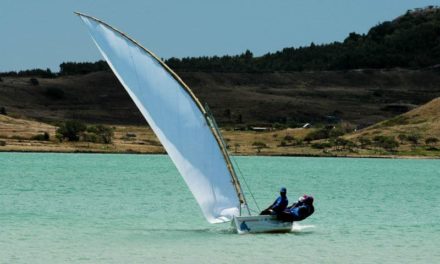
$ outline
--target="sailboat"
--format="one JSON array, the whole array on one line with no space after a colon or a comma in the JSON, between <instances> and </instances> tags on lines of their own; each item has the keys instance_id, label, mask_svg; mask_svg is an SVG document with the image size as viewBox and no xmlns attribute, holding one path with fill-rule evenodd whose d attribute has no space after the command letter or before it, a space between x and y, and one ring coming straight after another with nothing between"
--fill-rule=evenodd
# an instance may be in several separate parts
<instances>
[{"instance_id":1,"label":"sailboat","mask_svg":"<svg viewBox=\"0 0 440 264\"><path fill-rule=\"evenodd\" d=\"M198 203L204 216L209 223L220 223L231 222L234 229L240 234L258 232L287 232L292 230L292 223L279 221L273 216L252 215L236 173L233 166L224 141L212 115L200 102L188 86L183 82L181 78L153 53L122 32L100 20L85 14L75 12L86 25L94 42L116 76L128 93L160 141Z\"/></svg>"}]
</instances>

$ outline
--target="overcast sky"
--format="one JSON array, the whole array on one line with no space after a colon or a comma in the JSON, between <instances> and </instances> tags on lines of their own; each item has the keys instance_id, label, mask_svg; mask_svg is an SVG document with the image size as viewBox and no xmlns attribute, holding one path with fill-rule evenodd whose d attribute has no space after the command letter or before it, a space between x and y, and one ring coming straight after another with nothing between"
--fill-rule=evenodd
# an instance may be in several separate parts
<instances>
[{"instance_id":1,"label":"overcast sky","mask_svg":"<svg viewBox=\"0 0 440 264\"><path fill-rule=\"evenodd\" d=\"M123 31L162 58L212 55L239 54L248 49L258 56L287 47L296 47L308 45L312 42L317 44L341 41L351 32L366 33L369 28L381 22L393 19L410 9L432 5L440 5L440 1L408 0L246 0L123 0L0 0L0 71L18 70L34 68L51 68L54 72L59 70L58 65L64 61L95 61L102 58L90 38L85 27L72 11L79 11L96 17Z\"/></svg>"}]
</instances>

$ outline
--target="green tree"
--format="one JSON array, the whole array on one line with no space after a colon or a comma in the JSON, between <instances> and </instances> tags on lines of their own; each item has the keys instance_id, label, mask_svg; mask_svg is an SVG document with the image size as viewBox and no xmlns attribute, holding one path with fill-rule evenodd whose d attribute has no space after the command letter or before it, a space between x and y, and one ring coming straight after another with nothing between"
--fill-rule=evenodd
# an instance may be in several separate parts
<instances>
[{"instance_id":1,"label":"green tree","mask_svg":"<svg viewBox=\"0 0 440 264\"><path fill-rule=\"evenodd\" d=\"M112 143L112 139L114 135L114 129L108 126L102 125L98 125L94 126L88 126L86 130L89 134L93 134L97 136L89 135L90 136L88 141L95 142L99 142L101 143L108 144Z\"/></svg>"},{"instance_id":2,"label":"green tree","mask_svg":"<svg viewBox=\"0 0 440 264\"><path fill-rule=\"evenodd\" d=\"M437 138L433 137L428 137L430 138L425 139L425 143L428 145L431 145L433 147L437 144L439 140Z\"/></svg>"},{"instance_id":3,"label":"green tree","mask_svg":"<svg viewBox=\"0 0 440 264\"><path fill-rule=\"evenodd\" d=\"M359 139L359 143L360 143L362 148L364 148L370 145L372 144L370 143L372 143L370 139L366 137L360 137Z\"/></svg>"},{"instance_id":4,"label":"green tree","mask_svg":"<svg viewBox=\"0 0 440 264\"><path fill-rule=\"evenodd\" d=\"M61 135L57 137L61 139L66 139L70 141L79 141L80 137L82 134L86 129L86 125L79 121L73 120L63 122L57 130L56 133Z\"/></svg>"},{"instance_id":5,"label":"green tree","mask_svg":"<svg viewBox=\"0 0 440 264\"><path fill-rule=\"evenodd\" d=\"M379 147L383 148L388 151L395 151L399 146L399 142L394 139L394 137L386 136L375 136L373 139L375 143L376 146Z\"/></svg>"}]
</instances>

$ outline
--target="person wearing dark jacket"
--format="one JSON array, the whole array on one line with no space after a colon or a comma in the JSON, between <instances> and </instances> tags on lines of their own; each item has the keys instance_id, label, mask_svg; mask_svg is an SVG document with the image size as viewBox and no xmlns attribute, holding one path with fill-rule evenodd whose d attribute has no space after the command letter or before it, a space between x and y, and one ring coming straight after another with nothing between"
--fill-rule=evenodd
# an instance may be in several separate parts
<instances>
[{"instance_id":1,"label":"person wearing dark jacket","mask_svg":"<svg viewBox=\"0 0 440 264\"><path fill-rule=\"evenodd\" d=\"M276 215L284 211L288 204L288 200L287 195L286 196L287 191L285 187L282 187L280 190L280 196L275 200L273 204L261 212L260 215Z\"/></svg>"},{"instance_id":2,"label":"person wearing dark jacket","mask_svg":"<svg viewBox=\"0 0 440 264\"><path fill-rule=\"evenodd\" d=\"M281 212L277 215L278 219L284 221L288 222L299 221L303 220L308 217L314 213L314 209L313 202L314 200L312 196L304 195L295 203L291 206L287 208L282 212Z\"/></svg>"}]
</instances>

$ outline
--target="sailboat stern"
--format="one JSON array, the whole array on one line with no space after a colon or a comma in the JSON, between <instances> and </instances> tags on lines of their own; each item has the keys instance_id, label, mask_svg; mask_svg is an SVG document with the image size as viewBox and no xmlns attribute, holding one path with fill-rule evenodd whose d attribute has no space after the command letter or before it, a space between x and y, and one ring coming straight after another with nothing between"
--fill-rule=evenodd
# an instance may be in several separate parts
<instances>
[{"instance_id":1,"label":"sailboat stern","mask_svg":"<svg viewBox=\"0 0 440 264\"><path fill-rule=\"evenodd\" d=\"M275 233L290 232L292 229L293 222L284 222L277 219L276 216L266 215L258 215L256 216L237 216L233 218L232 224L232 228L235 229L238 234L255 233Z\"/></svg>"}]
</instances>

